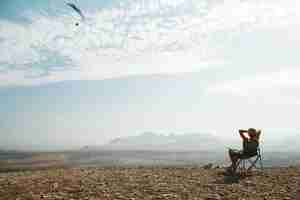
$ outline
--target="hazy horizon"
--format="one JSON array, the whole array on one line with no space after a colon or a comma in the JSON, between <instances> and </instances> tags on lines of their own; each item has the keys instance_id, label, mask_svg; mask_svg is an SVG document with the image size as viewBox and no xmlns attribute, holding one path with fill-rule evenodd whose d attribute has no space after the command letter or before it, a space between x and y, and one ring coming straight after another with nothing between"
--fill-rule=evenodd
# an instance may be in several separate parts
<instances>
[{"instance_id":1,"label":"hazy horizon","mask_svg":"<svg viewBox=\"0 0 300 200\"><path fill-rule=\"evenodd\" d=\"M263 129L263 142L267 145L284 140L290 140L300 134L300 125L297 117L300 112L300 97L297 92L300 88L299 75L300 75L298 53L300 49L300 2L279 0L270 1L250 0L199 0L128 0L124 1L114 0L69 0L80 8L85 16L85 21L63 1L55 0L40 1L36 0L3 0L0 5L0 148L19 149L67 149L78 148L88 145L102 145L117 137L124 137L150 131L166 134L201 133L210 133L220 138L239 142L238 129L251 127Z\"/></svg>"}]
</instances>

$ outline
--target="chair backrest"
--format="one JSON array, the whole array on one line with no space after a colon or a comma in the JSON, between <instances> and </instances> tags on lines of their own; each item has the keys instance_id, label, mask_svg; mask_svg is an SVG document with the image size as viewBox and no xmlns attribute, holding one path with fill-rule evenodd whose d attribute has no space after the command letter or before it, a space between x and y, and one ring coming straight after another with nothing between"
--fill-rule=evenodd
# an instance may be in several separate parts
<instances>
[{"instance_id":1,"label":"chair backrest","mask_svg":"<svg viewBox=\"0 0 300 200\"><path fill-rule=\"evenodd\" d=\"M243 143L243 153L246 155L253 156L257 155L259 147L259 142L255 140L250 141L248 140L244 140Z\"/></svg>"},{"instance_id":2,"label":"chair backrest","mask_svg":"<svg viewBox=\"0 0 300 200\"><path fill-rule=\"evenodd\" d=\"M241 156L240 159L245 160L243 159L248 159L254 157L260 157L261 155L261 151L259 146L257 147L255 152L246 152L244 151Z\"/></svg>"}]
</instances>

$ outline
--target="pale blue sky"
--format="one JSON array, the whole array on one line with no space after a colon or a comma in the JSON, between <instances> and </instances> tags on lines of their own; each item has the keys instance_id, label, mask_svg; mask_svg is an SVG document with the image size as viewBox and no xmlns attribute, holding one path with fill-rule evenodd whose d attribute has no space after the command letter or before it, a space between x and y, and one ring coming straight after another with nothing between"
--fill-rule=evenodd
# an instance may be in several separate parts
<instances>
[{"instance_id":1,"label":"pale blue sky","mask_svg":"<svg viewBox=\"0 0 300 200\"><path fill-rule=\"evenodd\" d=\"M223 1L195 0L131 0L125 1L73 0L82 10L86 17L85 21L62 1L14 0L0 2L0 148L76 148L80 146L102 144L115 137L137 134L144 131L155 131L165 133L175 132L179 133L209 131L222 137L232 136L234 130L240 128L255 127L262 128L268 132L296 133L300 127L297 118L299 112L300 96L296 93L300 89L298 53L300 49L300 3L295 0L286 1L282 0L227 0Z\"/></svg>"}]
</instances>

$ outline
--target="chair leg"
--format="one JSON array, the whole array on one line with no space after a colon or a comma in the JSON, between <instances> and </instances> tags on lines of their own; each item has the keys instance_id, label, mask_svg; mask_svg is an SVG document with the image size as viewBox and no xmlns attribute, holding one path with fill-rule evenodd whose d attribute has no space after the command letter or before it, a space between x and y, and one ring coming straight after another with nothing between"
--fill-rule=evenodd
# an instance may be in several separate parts
<instances>
[{"instance_id":1,"label":"chair leg","mask_svg":"<svg viewBox=\"0 0 300 200\"><path fill-rule=\"evenodd\" d=\"M234 167L233 165L231 171L234 175L238 169L239 169L241 164L242 164L242 160L240 158L236 163Z\"/></svg>"},{"instance_id":2,"label":"chair leg","mask_svg":"<svg viewBox=\"0 0 300 200\"><path fill-rule=\"evenodd\" d=\"M240 176L244 176L246 173L246 163L244 159L239 159L237 163L236 168L234 172L235 174L239 174Z\"/></svg>"},{"instance_id":3,"label":"chair leg","mask_svg":"<svg viewBox=\"0 0 300 200\"><path fill-rule=\"evenodd\" d=\"M246 164L246 160L243 160L243 164L242 171L241 171L243 176L247 175Z\"/></svg>"},{"instance_id":4,"label":"chair leg","mask_svg":"<svg viewBox=\"0 0 300 200\"><path fill-rule=\"evenodd\" d=\"M249 159L250 160L248 160L250 164L250 167L248 167L247 171L250 171L254 166L256 169L256 164L259 159L259 157L258 157L253 161Z\"/></svg>"},{"instance_id":5,"label":"chair leg","mask_svg":"<svg viewBox=\"0 0 300 200\"><path fill-rule=\"evenodd\" d=\"M259 158L260 165L261 173L263 173L264 169L262 159L261 155Z\"/></svg>"},{"instance_id":6,"label":"chair leg","mask_svg":"<svg viewBox=\"0 0 300 200\"><path fill-rule=\"evenodd\" d=\"M233 169L233 173L236 173L236 171L239 167L241 163L241 160L238 160L236 163L235 167Z\"/></svg>"},{"instance_id":7,"label":"chair leg","mask_svg":"<svg viewBox=\"0 0 300 200\"><path fill-rule=\"evenodd\" d=\"M263 165L262 158L263 157L259 156L260 160L259 159L260 162L260 166L262 171L264 169Z\"/></svg>"}]
</instances>

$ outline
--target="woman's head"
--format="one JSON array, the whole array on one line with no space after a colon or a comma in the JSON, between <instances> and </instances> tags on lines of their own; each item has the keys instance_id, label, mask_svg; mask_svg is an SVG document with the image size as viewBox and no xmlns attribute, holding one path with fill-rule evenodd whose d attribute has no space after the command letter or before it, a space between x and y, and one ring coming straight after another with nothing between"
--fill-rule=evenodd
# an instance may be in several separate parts
<instances>
[{"instance_id":1,"label":"woman's head","mask_svg":"<svg viewBox=\"0 0 300 200\"><path fill-rule=\"evenodd\" d=\"M248 132L250 138L255 138L257 135L256 129L252 128L250 128L249 127Z\"/></svg>"}]
</instances>

